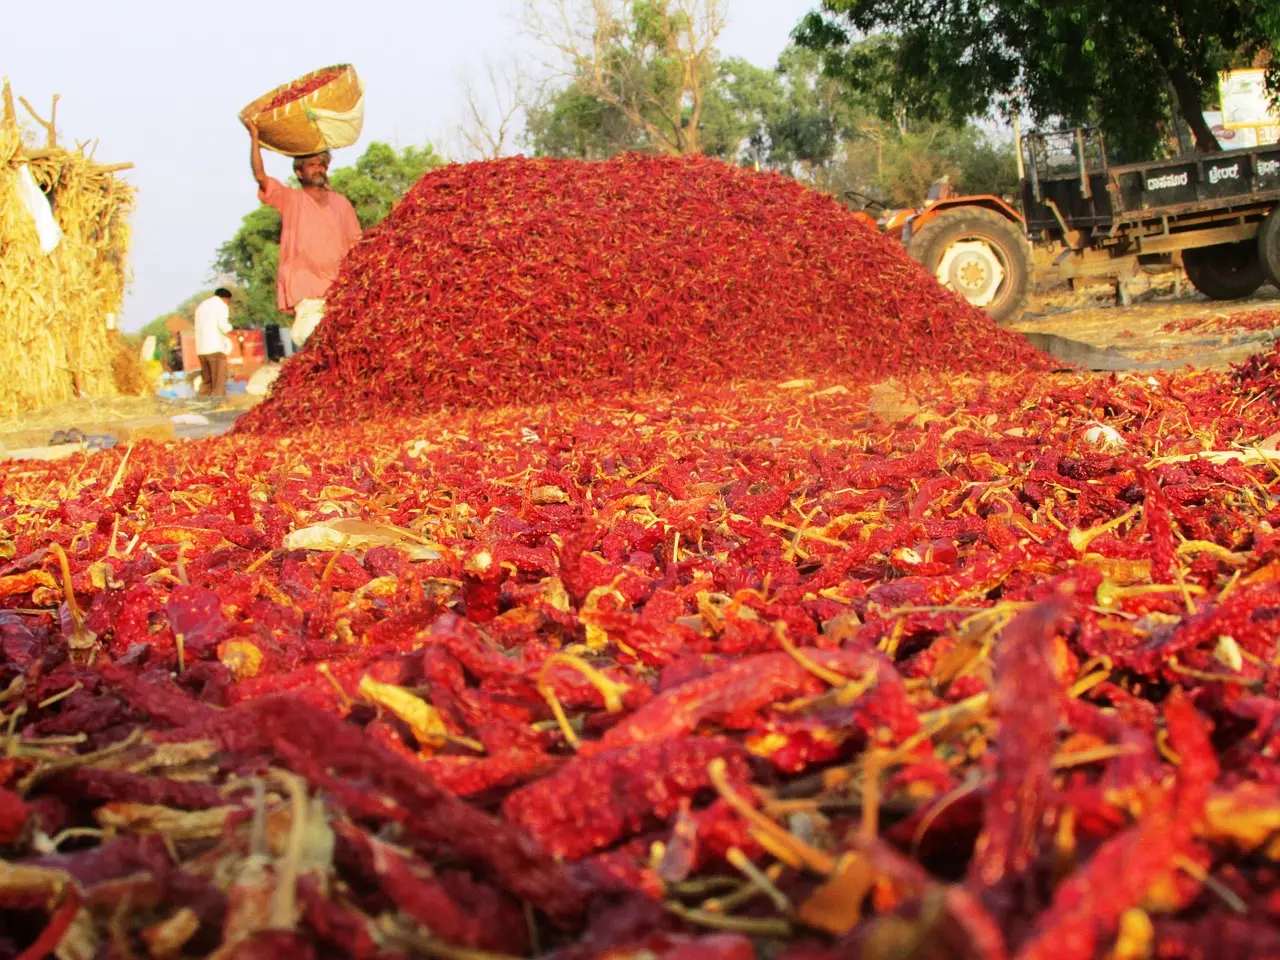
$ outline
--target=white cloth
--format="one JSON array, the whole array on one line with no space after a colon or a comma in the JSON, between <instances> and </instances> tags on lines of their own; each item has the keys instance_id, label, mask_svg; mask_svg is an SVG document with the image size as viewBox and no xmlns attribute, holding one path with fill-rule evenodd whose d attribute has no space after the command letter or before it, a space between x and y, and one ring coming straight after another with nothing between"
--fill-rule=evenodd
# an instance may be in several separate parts
<instances>
[{"instance_id":1,"label":"white cloth","mask_svg":"<svg viewBox=\"0 0 1280 960\"><path fill-rule=\"evenodd\" d=\"M334 111L313 107L306 108L307 117L311 120L319 132L325 148L333 150L347 147L356 143L362 131L364 115L364 92L363 81L357 78L360 94L355 106L349 111Z\"/></svg>"},{"instance_id":2,"label":"white cloth","mask_svg":"<svg viewBox=\"0 0 1280 960\"><path fill-rule=\"evenodd\" d=\"M36 183L30 171L29 164L19 167L17 183L20 200L31 218L36 230L42 252L47 255L57 247L62 237L62 232L54 217L48 199Z\"/></svg>"},{"instance_id":3,"label":"white cloth","mask_svg":"<svg viewBox=\"0 0 1280 960\"><path fill-rule=\"evenodd\" d=\"M295 306L295 319L290 331L293 344L295 349L300 349L318 326L324 316L325 300L314 298L300 300Z\"/></svg>"},{"instance_id":4,"label":"white cloth","mask_svg":"<svg viewBox=\"0 0 1280 960\"><path fill-rule=\"evenodd\" d=\"M221 297L210 296L197 306L194 317L196 351L199 356L217 353L230 353L232 349L231 341L225 336L233 330L229 320L229 306Z\"/></svg>"}]
</instances>

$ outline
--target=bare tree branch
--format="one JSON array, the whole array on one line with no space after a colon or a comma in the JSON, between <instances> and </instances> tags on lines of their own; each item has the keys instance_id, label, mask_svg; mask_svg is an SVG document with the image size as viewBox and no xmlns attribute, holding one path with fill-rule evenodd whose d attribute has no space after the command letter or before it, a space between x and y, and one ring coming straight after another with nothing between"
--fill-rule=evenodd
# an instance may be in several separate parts
<instances>
[{"instance_id":1,"label":"bare tree branch","mask_svg":"<svg viewBox=\"0 0 1280 960\"><path fill-rule=\"evenodd\" d=\"M478 84L464 74L459 80L466 106L466 118L457 130L465 151L473 159L496 159L510 151L521 122L521 115L530 103L532 88L527 72L514 57L498 65L486 57L483 78Z\"/></svg>"},{"instance_id":2,"label":"bare tree branch","mask_svg":"<svg viewBox=\"0 0 1280 960\"><path fill-rule=\"evenodd\" d=\"M615 107L662 152L672 154L698 152L705 84L709 79L717 40L726 25L726 0L651 0L639 15L648 18L644 24L637 22L635 8L626 0L524 0L524 28L551 53L551 67L562 77L580 85L587 93ZM650 72L664 65L670 69L675 88L655 82Z\"/></svg>"}]
</instances>

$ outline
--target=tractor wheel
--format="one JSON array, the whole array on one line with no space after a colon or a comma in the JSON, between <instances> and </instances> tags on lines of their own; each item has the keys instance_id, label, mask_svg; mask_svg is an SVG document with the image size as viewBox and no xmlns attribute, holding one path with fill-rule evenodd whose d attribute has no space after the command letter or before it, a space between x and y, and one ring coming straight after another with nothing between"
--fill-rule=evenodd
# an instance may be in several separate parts
<instances>
[{"instance_id":1,"label":"tractor wheel","mask_svg":"<svg viewBox=\"0 0 1280 960\"><path fill-rule=\"evenodd\" d=\"M1270 212L1261 225L1257 239L1259 256L1268 279L1273 284L1280 287L1280 207L1276 207Z\"/></svg>"},{"instance_id":2,"label":"tractor wheel","mask_svg":"<svg viewBox=\"0 0 1280 960\"><path fill-rule=\"evenodd\" d=\"M1257 241L1242 242L1187 249L1182 252L1183 265L1189 280L1201 293L1214 300L1238 300L1252 295L1267 279Z\"/></svg>"},{"instance_id":3,"label":"tractor wheel","mask_svg":"<svg viewBox=\"0 0 1280 960\"><path fill-rule=\"evenodd\" d=\"M1031 247L1020 226L1003 215L981 207L957 207L938 214L909 239L908 253L942 284L990 315L999 323L1016 321L1025 309L1031 286L1032 262Z\"/></svg>"}]
</instances>

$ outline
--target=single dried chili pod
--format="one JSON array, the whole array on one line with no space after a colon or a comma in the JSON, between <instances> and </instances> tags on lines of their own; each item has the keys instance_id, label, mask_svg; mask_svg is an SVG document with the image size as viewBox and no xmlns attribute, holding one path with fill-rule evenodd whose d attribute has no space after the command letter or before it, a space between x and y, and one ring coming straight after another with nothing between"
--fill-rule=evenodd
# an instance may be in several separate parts
<instances>
[{"instance_id":1,"label":"single dried chili pod","mask_svg":"<svg viewBox=\"0 0 1280 960\"><path fill-rule=\"evenodd\" d=\"M463 607L468 619L475 623L487 623L498 615L502 568L488 549L479 549L469 554L463 562Z\"/></svg>"}]
</instances>

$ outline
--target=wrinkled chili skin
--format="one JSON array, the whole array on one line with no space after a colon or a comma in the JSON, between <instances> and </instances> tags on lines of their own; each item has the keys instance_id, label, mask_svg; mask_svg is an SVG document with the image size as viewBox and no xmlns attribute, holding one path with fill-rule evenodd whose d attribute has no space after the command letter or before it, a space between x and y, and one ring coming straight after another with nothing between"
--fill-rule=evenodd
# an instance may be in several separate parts
<instances>
[{"instance_id":1,"label":"wrinkled chili skin","mask_svg":"<svg viewBox=\"0 0 1280 960\"><path fill-rule=\"evenodd\" d=\"M750 723L752 715L767 705L788 697L816 692L822 689L821 683L792 657L784 653L766 653L745 658L704 678L695 679L667 691L606 732L599 744L605 749L693 732L702 723L713 721L729 727ZM845 670L851 678L874 666L888 668L886 682L892 682L892 670L872 655L852 650L830 651L810 650L809 655L822 666L838 671Z\"/></svg>"},{"instance_id":2,"label":"wrinkled chili skin","mask_svg":"<svg viewBox=\"0 0 1280 960\"><path fill-rule=\"evenodd\" d=\"M736 742L722 738L680 737L633 745L571 760L554 773L509 795L503 803L504 817L524 828L542 847L557 856L573 861L674 815L682 800L691 799L711 786L707 765L715 758L725 762L729 776L740 783L749 776L745 752Z\"/></svg>"},{"instance_id":3,"label":"wrinkled chili skin","mask_svg":"<svg viewBox=\"0 0 1280 960\"><path fill-rule=\"evenodd\" d=\"M1053 641L1066 609L1063 603L1049 603L1024 613L1003 632L1001 650L997 663L994 701L1001 718L994 782L987 796L984 827L970 866L970 881L988 888L1022 876L1032 866L1040 846L1039 831L1052 797L1052 759L1061 712L1062 689L1053 660Z\"/></svg>"},{"instance_id":4,"label":"wrinkled chili skin","mask_svg":"<svg viewBox=\"0 0 1280 960\"><path fill-rule=\"evenodd\" d=\"M359 729L284 696L257 701L251 708L256 723L253 735L256 749L273 755L310 781L316 788L333 790L355 809L401 823L411 834L436 843L445 844L488 865L512 889L562 923L580 915L585 906L583 893L543 851L514 827L491 818L440 788L401 758L371 743ZM398 804L398 809L362 796L347 784L358 778L367 778Z\"/></svg>"}]
</instances>

